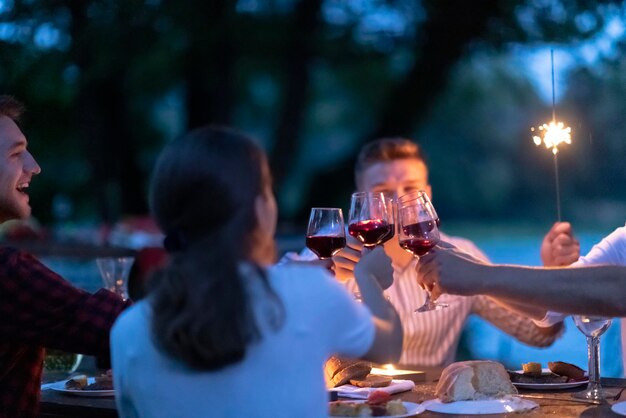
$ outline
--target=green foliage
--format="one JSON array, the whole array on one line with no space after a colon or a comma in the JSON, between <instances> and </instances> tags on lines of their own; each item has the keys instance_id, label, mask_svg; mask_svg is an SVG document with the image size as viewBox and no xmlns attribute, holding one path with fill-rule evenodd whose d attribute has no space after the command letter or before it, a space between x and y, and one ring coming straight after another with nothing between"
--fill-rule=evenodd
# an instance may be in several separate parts
<instances>
[{"instance_id":1,"label":"green foliage","mask_svg":"<svg viewBox=\"0 0 626 418\"><path fill-rule=\"evenodd\" d=\"M531 144L529 127L545 121L551 109L537 97L521 62L511 61L516 45L582 41L601 31L608 16L621 12L622 1L537 0L476 2L400 0L356 3L307 0L255 3L255 10L240 10L243 3L227 0L99 0L95 1L19 0L5 3L0 16L0 84L2 92L15 95L28 105L23 127L44 173L33 182L32 199L36 214L45 223L52 220L52 201L57 192L70 196L77 208L76 217L113 221L124 214L146 211L146 186L153 161L162 144L188 128L208 122L231 124L258 136L275 161L293 161L277 181L283 218L303 222L311 205L343 205L352 189L352 159L362 143L380 133L414 135L429 155L436 202L444 218L514 217L547 220L553 218L554 190L552 156ZM565 214L582 218L585 210L573 205L571 200L622 199L626 191L616 186L625 180L618 158L623 155L624 61L619 57L601 64L600 71L577 69L558 112L573 123L575 143L560 153ZM405 25L396 31L366 29L384 8L398 13ZM293 122L285 115L302 115L302 122L288 138L279 138L280 127ZM318 10L307 22L315 30L305 33L298 25L302 10ZM607 218L614 219L620 206L608 201ZM343 20L329 18L332 7L341 9ZM300 93L294 103L287 102L288 91ZM309 49L299 56L296 40ZM303 71L294 78L293 68Z\"/></svg>"}]
</instances>

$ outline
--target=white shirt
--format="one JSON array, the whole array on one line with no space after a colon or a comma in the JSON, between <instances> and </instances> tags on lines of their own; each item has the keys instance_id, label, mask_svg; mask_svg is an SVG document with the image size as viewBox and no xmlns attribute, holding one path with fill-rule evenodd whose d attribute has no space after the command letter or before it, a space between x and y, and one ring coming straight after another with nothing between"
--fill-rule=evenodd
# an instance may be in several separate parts
<instances>
[{"instance_id":1,"label":"white shirt","mask_svg":"<svg viewBox=\"0 0 626 418\"><path fill-rule=\"evenodd\" d=\"M163 354L154 346L151 334L151 307L147 301L139 302L121 315L111 333L112 359L117 406L121 417L175 418L180 417L304 417L319 418L327 415L327 395L323 374L323 363L332 353L359 358L368 351L373 342L375 330L371 313L366 307L355 302L352 296L323 269L291 265L274 267L268 270L269 283L283 303L285 310L284 325L277 331L272 331L263 321L263 306L264 294L257 288L251 287L255 303L255 314L263 334L262 341L248 347L244 360L221 370L209 372L191 370L181 363ZM258 278L251 275L250 282L258 282Z\"/></svg>"},{"instance_id":2,"label":"white shirt","mask_svg":"<svg viewBox=\"0 0 626 418\"><path fill-rule=\"evenodd\" d=\"M468 316L472 311L476 297L471 297L443 294L438 300L449 304L448 308L420 313L413 312L425 302L426 292L418 285L416 269L417 259L413 259L407 266L402 267L392 264L394 271L394 283L384 292L399 314L403 327L404 334L403 349L400 363L427 366L445 366L454 361L461 332ZM464 239L441 234L441 239L450 243L478 258L486 260L487 258L471 241ZM352 279L344 283L350 292L358 292L356 281Z\"/></svg>"},{"instance_id":3,"label":"white shirt","mask_svg":"<svg viewBox=\"0 0 626 418\"><path fill-rule=\"evenodd\" d=\"M441 295L439 300L448 303L449 307L441 310L418 313L413 311L423 304L426 296L425 291L418 285L416 268L417 258L405 266L392 265L394 272L394 284L384 291L401 319L404 335L400 364L427 366L445 366L454 361L460 337L468 316L473 312L508 334L529 345L543 347L550 345L560 334L563 327L556 327L552 333L543 332L528 318L517 314L499 305L490 298L480 295L475 296ZM475 257L487 261L487 256L472 242L463 238L453 237L440 233L442 240L449 242ZM290 253L284 256L282 261L313 259L317 258L310 250L304 249L300 254ZM353 294L359 290L356 281L352 279L344 283L347 289Z\"/></svg>"},{"instance_id":4,"label":"white shirt","mask_svg":"<svg viewBox=\"0 0 626 418\"><path fill-rule=\"evenodd\" d=\"M581 257L574 263L570 266L575 267L604 264L605 265L613 265L626 266L626 227L620 227L603 239L591 249L587 255ZM541 321L535 321L538 326L549 326L563 320L567 315L561 313L549 311ZM624 370L626 373L626 322L623 318L621 321L621 333L623 358L622 359Z\"/></svg>"}]
</instances>

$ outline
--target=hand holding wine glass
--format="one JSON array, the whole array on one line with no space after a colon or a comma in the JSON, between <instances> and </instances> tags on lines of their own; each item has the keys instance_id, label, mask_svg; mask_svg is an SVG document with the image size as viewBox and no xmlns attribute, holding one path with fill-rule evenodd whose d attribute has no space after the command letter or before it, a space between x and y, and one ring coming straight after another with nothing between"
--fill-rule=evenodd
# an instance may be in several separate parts
<instances>
[{"instance_id":1,"label":"hand holding wine glass","mask_svg":"<svg viewBox=\"0 0 626 418\"><path fill-rule=\"evenodd\" d=\"M306 239L306 246L312 251L321 259L326 259L330 258L339 251L346 246L346 240L342 210L338 208L312 208L308 225Z\"/></svg>"},{"instance_id":2,"label":"hand holding wine glass","mask_svg":"<svg viewBox=\"0 0 626 418\"><path fill-rule=\"evenodd\" d=\"M438 227L436 221L437 218L433 215L434 211L430 209L428 204L423 199L415 199L407 202L404 206L401 204L398 210L399 224L398 236L400 246L405 250L417 257L423 256L427 253L439 242L440 236ZM415 310L415 312L423 312L445 308L447 304L435 301L431 299L430 291L426 291L426 298L424 304Z\"/></svg>"}]
</instances>

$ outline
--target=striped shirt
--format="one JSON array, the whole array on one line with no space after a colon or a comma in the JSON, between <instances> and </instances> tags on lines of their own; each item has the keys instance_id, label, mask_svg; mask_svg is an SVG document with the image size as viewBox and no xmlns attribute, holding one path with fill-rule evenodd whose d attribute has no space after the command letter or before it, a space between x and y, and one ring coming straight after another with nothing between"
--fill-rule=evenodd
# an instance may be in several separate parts
<instances>
[{"instance_id":1,"label":"striped shirt","mask_svg":"<svg viewBox=\"0 0 626 418\"><path fill-rule=\"evenodd\" d=\"M505 332L528 344L536 346L548 346L560 335L561 326L558 326L548 332L535 325L531 320L502 307L486 296L462 296L443 294L438 300L449 304L448 308L420 313L414 313L415 309L424 303L426 292L418 285L416 269L417 260L413 259L409 264L403 267L392 263L394 274L394 284L384 291L401 318L404 332L403 352L399 363L426 366L444 366L454 361L461 332L468 316L473 313L480 316ZM487 260L486 256L471 241L461 238L448 236L441 234L442 240L449 242L476 257ZM355 279L350 279L345 284L348 290L352 292L359 291Z\"/></svg>"}]
</instances>

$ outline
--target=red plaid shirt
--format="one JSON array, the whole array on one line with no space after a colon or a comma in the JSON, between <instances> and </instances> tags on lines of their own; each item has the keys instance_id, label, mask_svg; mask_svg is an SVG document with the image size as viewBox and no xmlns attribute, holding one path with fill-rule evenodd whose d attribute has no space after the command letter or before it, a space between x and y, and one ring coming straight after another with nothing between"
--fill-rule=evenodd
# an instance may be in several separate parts
<instances>
[{"instance_id":1,"label":"red plaid shirt","mask_svg":"<svg viewBox=\"0 0 626 418\"><path fill-rule=\"evenodd\" d=\"M35 417L38 411L44 347L100 356L109 356L109 332L118 314L131 302L124 302L116 295L104 289L92 294L76 288L43 265L31 255L12 248L0 248L0 418Z\"/></svg>"}]
</instances>

